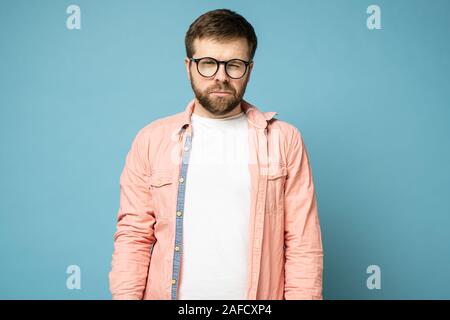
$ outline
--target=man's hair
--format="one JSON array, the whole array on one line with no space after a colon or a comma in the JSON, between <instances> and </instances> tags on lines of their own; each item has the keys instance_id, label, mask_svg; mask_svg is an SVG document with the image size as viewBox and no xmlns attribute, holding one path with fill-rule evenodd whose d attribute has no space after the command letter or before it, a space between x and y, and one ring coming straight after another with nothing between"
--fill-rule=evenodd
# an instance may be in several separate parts
<instances>
[{"instance_id":1,"label":"man's hair","mask_svg":"<svg viewBox=\"0 0 450 320\"><path fill-rule=\"evenodd\" d=\"M205 13L198 17L190 26L185 37L185 42L187 57L191 58L194 53L194 49L193 44L195 39L201 39L206 38L218 41L225 40L231 40L239 38L243 38L247 40L249 47L250 59L253 59L257 46L257 38L254 30L251 24L243 17L237 13L228 9L217 9Z\"/></svg>"}]
</instances>

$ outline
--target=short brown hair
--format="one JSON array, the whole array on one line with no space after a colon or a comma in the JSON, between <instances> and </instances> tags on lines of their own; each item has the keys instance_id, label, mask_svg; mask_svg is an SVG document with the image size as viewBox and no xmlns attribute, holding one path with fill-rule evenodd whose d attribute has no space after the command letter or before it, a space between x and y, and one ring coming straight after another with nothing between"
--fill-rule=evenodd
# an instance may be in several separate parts
<instances>
[{"instance_id":1,"label":"short brown hair","mask_svg":"<svg viewBox=\"0 0 450 320\"><path fill-rule=\"evenodd\" d=\"M248 42L250 53L250 59L253 59L257 46L257 38L254 30L251 24L243 17L237 13L228 9L218 9L204 13L198 17L190 26L185 37L185 44L187 57L191 58L194 52L193 43L195 39L210 38L216 40L229 40L239 38L245 38Z\"/></svg>"}]
</instances>

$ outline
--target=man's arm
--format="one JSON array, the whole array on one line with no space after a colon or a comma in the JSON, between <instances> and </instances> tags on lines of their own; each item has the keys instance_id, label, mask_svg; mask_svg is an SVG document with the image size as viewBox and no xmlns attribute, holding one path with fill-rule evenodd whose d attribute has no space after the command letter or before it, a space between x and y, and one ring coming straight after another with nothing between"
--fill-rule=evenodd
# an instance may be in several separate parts
<instances>
[{"instance_id":1,"label":"man's arm","mask_svg":"<svg viewBox=\"0 0 450 320\"><path fill-rule=\"evenodd\" d=\"M149 167L147 154L148 148L141 130L134 139L127 155L125 165L120 177L120 206L117 217L117 229L114 236L114 252L112 256L111 270L109 274L110 288L113 299L142 299L145 288L150 258L150 247L155 241L153 225L155 220L152 203L152 199L148 185Z\"/></svg>"},{"instance_id":2,"label":"man's arm","mask_svg":"<svg viewBox=\"0 0 450 320\"><path fill-rule=\"evenodd\" d=\"M289 300L312 299L322 299L323 252L316 197L311 169L305 145L299 131L295 128L288 153L287 166L288 170L285 187L285 280L284 299Z\"/></svg>"}]
</instances>

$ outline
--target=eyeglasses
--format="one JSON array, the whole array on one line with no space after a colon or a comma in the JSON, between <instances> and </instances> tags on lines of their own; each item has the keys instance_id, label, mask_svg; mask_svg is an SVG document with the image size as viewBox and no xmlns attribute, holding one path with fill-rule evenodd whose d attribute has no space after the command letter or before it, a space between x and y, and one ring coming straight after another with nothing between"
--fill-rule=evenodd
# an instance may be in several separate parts
<instances>
[{"instance_id":1,"label":"eyeglasses","mask_svg":"<svg viewBox=\"0 0 450 320\"><path fill-rule=\"evenodd\" d=\"M204 77L210 77L214 76L217 72L219 68L220 64L224 64L226 73L230 78L234 79L238 79L242 78L245 74L247 70L248 66L253 61L246 61L239 59L233 59L226 61L219 61L211 57L195 58L190 57L190 61L196 62L198 73Z\"/></svg>"}]
</instances>

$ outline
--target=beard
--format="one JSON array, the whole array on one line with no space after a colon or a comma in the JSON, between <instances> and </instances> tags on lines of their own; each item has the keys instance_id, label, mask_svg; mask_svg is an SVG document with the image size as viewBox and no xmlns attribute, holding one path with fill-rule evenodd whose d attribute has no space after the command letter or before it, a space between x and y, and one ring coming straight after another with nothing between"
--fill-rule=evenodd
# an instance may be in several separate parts
<instances>
[{"instance_id":1,"label":"beard","mask_svg":"<svg viewBox=\"0 0 450 320\"><path fill-rule=\"evenodd\" d=\"M224 115L229 113L236 108L242 100L246 89L247 83L245 83L241 91L237 91L232 87L224 83L223 85L217 84L216 85L206 89L205 91L201 91L195 84L191 74L191 86L197 99L204 108L212 114L219 116ZM227 91L232 93L223 97L215 96L210 93L214 91Z\"/></svg>"}]
</instances>

